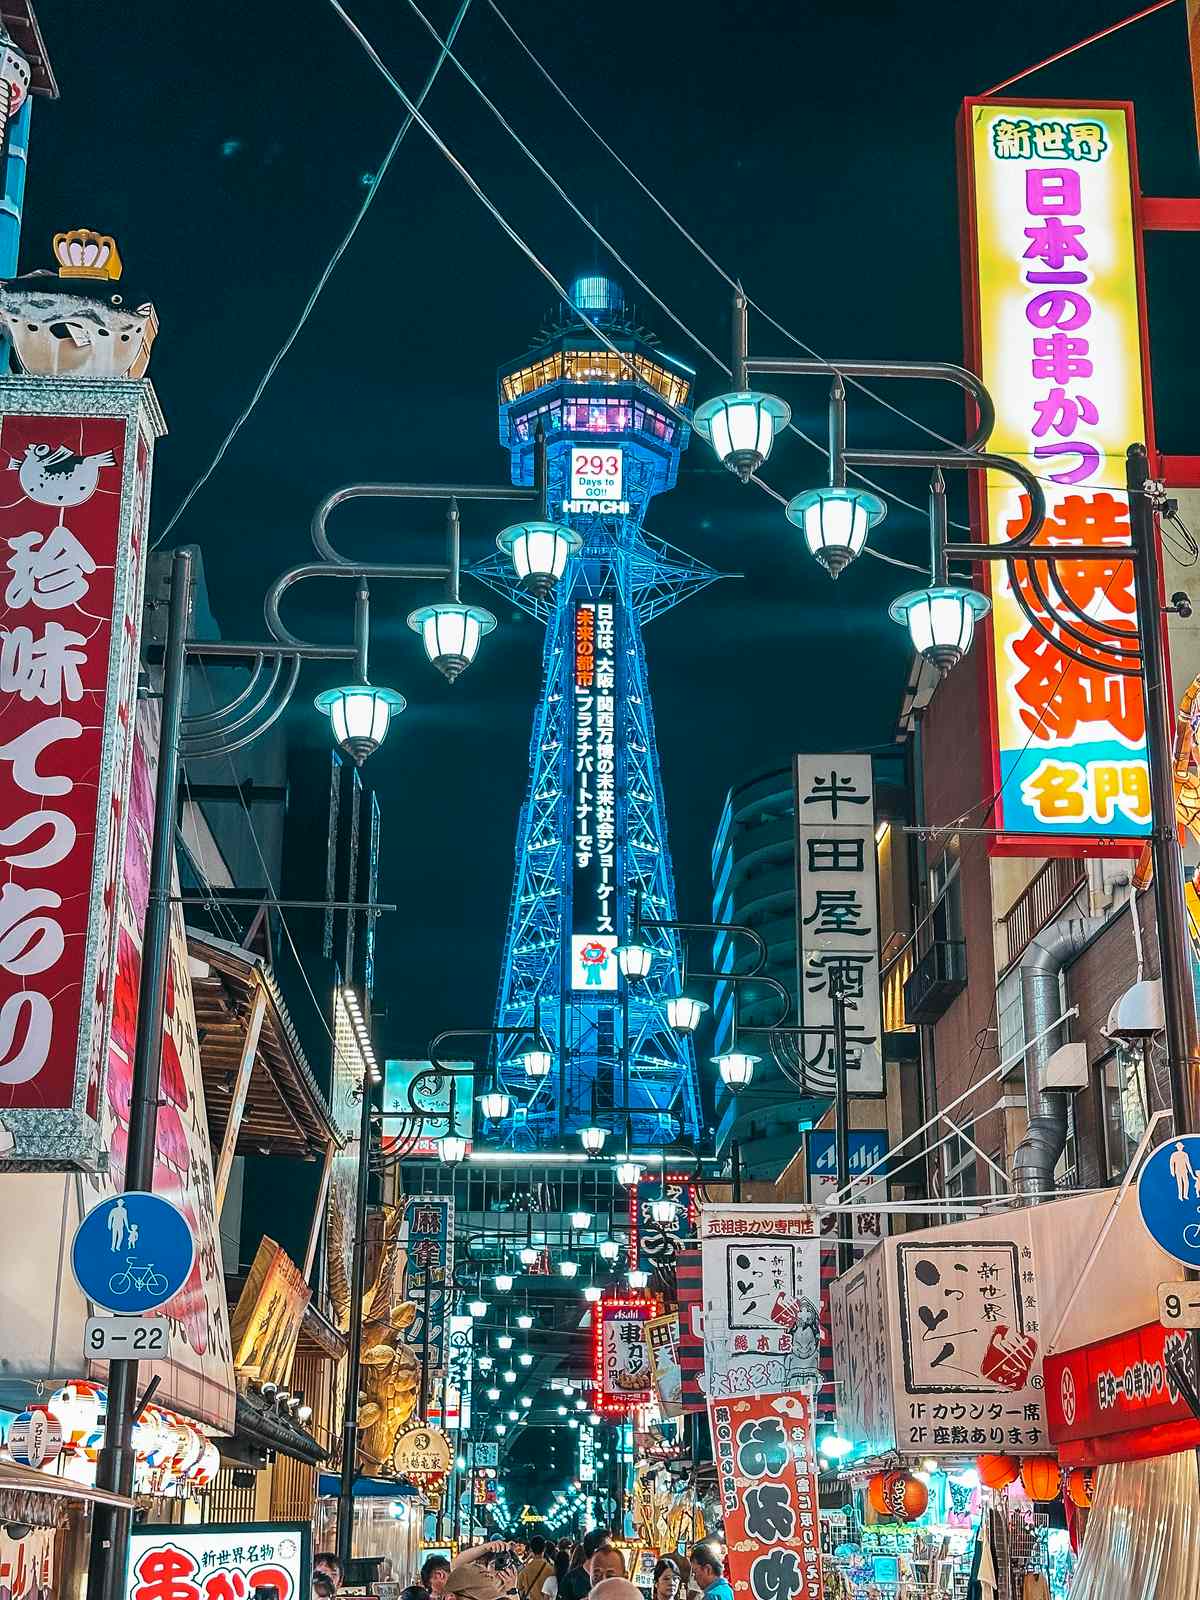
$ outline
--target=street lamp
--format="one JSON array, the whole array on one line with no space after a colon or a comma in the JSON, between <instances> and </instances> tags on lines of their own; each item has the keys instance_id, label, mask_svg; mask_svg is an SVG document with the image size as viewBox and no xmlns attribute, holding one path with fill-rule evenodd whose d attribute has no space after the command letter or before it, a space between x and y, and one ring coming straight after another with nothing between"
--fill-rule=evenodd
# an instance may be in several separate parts
<instances>
[{"instance_id":1,"label":"street lamp","mask_svg":"<svg viewBox=\"0 0 1200 1600\"><path fill-rule=\"evenodd\" d=\"M496 1290L501 1293L508 1293L513 1288L514 1282L513 1276L505 1272L495 1274L494 1281Z\"/></svg>"},{"instance_id":2,"label":"street lamp","mask_svg":"<svg viewBox=\"0 0 1200 1600\"><path fill-rule=\"evenodd\" d=\"M881 521L886 513L885 503L876 495L867 491L843 486L831 486L800 493L788 503L785 513L789 521L802 529L808 550L826 569L831 577L836 579L844 568L862 552L871 528Z\"/></svg>"},{"instance_id":3,"label":"street lamp","mask_svg":"<svg viewBox=\"0 0 1200 1600\"><path fill-rule=\"evenodd\" d=\"M942 673L950 671L970 649L975 623L989 613L991 603L983 594L969 587L950 583L942 583L904 593L891 602L888 613L896 623L907 626L914 649Z\"/></svg>"},{"instance_id":4,"label":"street lamp","mask_svg":"<svg viewBox=\"0 0 1200 1600\"><path fill-rule=\"evenodd\" d=\"M538 1262L540 1251L530 1243L520 1249L519 1256L522 1266L531 1267ZM518 1325L522 1320L518 1318Z\"/></svg>"},{"instance_id":5,"label":"street lamp","mask_svg":"<svg viewBox=\"0 0 1200 1600\"><path fill-rule=\"evenodd\" d=\"M585 1300L591 1303L598 1302L602 1296L602 1291L600 1287L594 1284L590 1284L585 1287L584 1292Z\"/></svg>"},{"instance_id":6,"label":"street lamp","mask_svg":"<svg viewBox=\"0 0 1200 1600\"><path fill-rule=\"evenodd\" d=\"M748 1086L752 1080L755 1066L761 1058L733 1048L712 1058L713 1064L717 1065L723 1083L734 1093Z\"/></svg>"},{"instance_id":7,"label":"street lamp","mask_svg":"<svg viewBox=\"0 0 1200 1600\"><path fill-rule=\"evenodd\" d=\"M652 1200L650 1204L650 1211L653 1222L661 1226L669 1226L674 1220L677 1208L676 1202L665 1194Z\"/></svg>"},{"instance_id":8,"label":"street lamp","mask_svg":"<svg viewBox=\"0 0 1200 1600\"><path fill-rule=\"evenodd\" d=\"M497 1338L497 1346L500 1350L505 1351L512 1349L514 1342L513 1337L507 1333L500 1333Z\"/></svg>"},{"instance_id":9,"label":"street lamp","mask_svg":"<svg viewBox=\"0 0 1200 1600\"><path fill-rule=\"evenodd\" d=\"M590 1228L593 1219L591 1213L580 1210L571 1213L571 1228L577 1231L584 1231Z\"/></svg>"},{"instance_id":10,"label":"street lamp","mask_svg":"<svg viewBox=\"0 0 1200 1600\"><path fill-rule=\"evenodd\" d=\"M584 1150L589 1154L596 1155L602 1151L608 1135L608 1130L596 1124L590 1124L579 1131L580 1140Z\"/></svg>"},{"instance_id":11,"label":"street lamp","mask_svg":"<svg viewBox=\"0 0 1200 1600\"><path fill-rule=\"evenodd\" d=\"M653 957L653 952L651 948L636 942L630 942L617 947L616 954L620 971L627 979L638 980L643 979L648 975Z\"/></svg>"},{"instance_id":12,"label":"street lamp","mask_svg":"<svg viewBox=\"0 0 1200 1600\"><path fill-rule=\"evenodd\" d=\"M621 1247L616 1240L603 1240L599 1246L599 1254L604 1261L612 1263L618 1259Z\"/></svg>"},{"instance_id":13,"label":"street lamp","mask_svg":"<svg viewBox=\"0 0 1200 1600\"><path fill-rule=\"evenodd\" d=\"M518 1328L527 1331L532 1328L534 1319L530 1313L522 1313L517 1316L516 1320Z\"/></svg>"},{"instance_id":14,"label":"street lamp","mask_svg":"<svg viewBox=\"0 0 1200 1600\"><path fill-rule=\"evenodd\" d=\"M531 1352L527 1351L523 1351L518 1356L518 1364L523 1367L528 1367L532 1365L534 1358Z\"/></svg>"},{"instance_id":15,"label":"street lamp","mask_svg":"<svg viewBox=\"0 0 1200 1600\"><path fill-rule=\"evenodd\" d=\"M403 712L407 703L402 695L389 689L374 687L364 682L328 690L315 697L314 706L330 718L332 734L336 745L358 765L377 750L385 739L392 716Z\"/></svg>"},{"instance_id":16,"label":"street lamp","mask_svg":"<svg viewBox=\"0 0 1200 1600\"><path fill-rule=\"evenodd\" d=\"M630 1160L626 1160L617 1164L615 1171L617 1182L623 1186L632 1187L639 1182L643 1168L639 1163Z\"/></svg>"},{"instance_id":17,"label":"street lamp","mask_svg":"<svg viewBox=\"0 0 1200 1600\"><path fill-rule=\"evenodd\" d=\"M550 1052L542 1049L531 1049L516 1057L521 1064L526 1076L535 1080L545 1078L550 1074L552 1067L552 1056Z\"/></svg>"},{"instance_id":18,"label":"street lamp","mask_svg":"<svg viewBox=\"0 0 1200 1600\"><path fill-rule=\"evenodd\" d=\"M546 520L530 520L507 527L497 536L496 545L509 556L521 586L538 598L545 599L551 595L558 580L563 575L568 557L582 546L582 537L569 527Z\"/></svg>"},{"instance_id":19,"label":"street lamp","mask_svg":"<svg viewBox=\"0 0 1200 1600\"><path fill-rule=\"evenodd\" d=\"M452 683L475 658L481 639L496 628L496 618L484 608L455 601L424 606L412 612L407 619L409 627L420 635L429 661Z\"/></svg>"},{"instance_id":20,"label":"street lamp","mask_svg":"<svg viewBox=\"0 0 1200 1600\"><path fill-rule=\"evenodd\" d=\"M696 1000L688 996L676 996L668 999L666 1003L666 1013L669 1026L675 1031L682 1033L693 1033L698 1026L702 1016L709 1008L707 1004Z\"/></svg>"},{"instance_id":21,"label":"street lamp","mask_svg":"<svg viewBox=\"0 0 1200 1600\"><path fill-rule=\"evenodd\" d=\"M723 464L744 482L766 461L777 433L791 421L791 409L784 401L772 395L746 389L717 396L698 407L693 415L693 426L696 432L710 444Z\"/></svg>"},{"instance_id":22,"label":"street lamp","mask_svg":"<svg viewBox=\"0 0 1200 1600\"><path fill-rule=\"evenodd\" d=\"M487 1314L488 1308L488 1304L481 1299L475 1298L468 1303L467 1308L468 1314L475 1319L481 1319Z\"/></svg>"},{"instance_id":23,"label":"street lamp","mask_svg":"<svg viewBox=\"0 0 1200 1600\"><path fill-rule=\"evenodd\" d=\"M572 1259L564 1258L559 1262L558 1267L560 1275L568 1279L572 1279L577 1275L579 1268L577 1262Z\"/></svg>"},{"instance_id":24,"label":"street lamp","mask_svg":"<svg viewBox=\"0 0 1200 1600\"><path fill-rule=\"evenodd\" d=\"M443 1164L449 1166L456 1166L464 1160L467 1152L467 1141L464 1137L454 1134L448 1134L441 1137L438 1142L439 1157Z\"/></svg>"},{"instance_id":25,"label":"street lamp","mask_svg":"<svg viewBox=\"0 0 1200 1600\"><path fill-rule=\"evenodd\" d=\"M647 1287L649 1280L649 1274L646 1270L635 1268L630 1268L627 1274L627 1281L630 1288L640 1290Z\"/></svg>"},{"instance_id":26,"label":"street lamp","mask_svg":"<svg viewBox=\"0 0 1200 1600\"><path fill-rule=\"evenodd\" d=\"M486 1120L501 1121L508 1117L511 1109L511 1098L504 1090L494 1088L480 1095L479 1101L481 1112Z\"/></svg>"}]
</instances>

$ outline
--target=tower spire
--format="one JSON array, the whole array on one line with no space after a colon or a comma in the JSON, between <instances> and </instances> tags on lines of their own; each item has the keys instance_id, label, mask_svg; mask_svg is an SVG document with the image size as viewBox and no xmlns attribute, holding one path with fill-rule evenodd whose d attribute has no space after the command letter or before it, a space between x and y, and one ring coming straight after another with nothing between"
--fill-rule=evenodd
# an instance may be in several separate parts
<instances>
[{"instance_id":1,"label":"tower spire","mask_svg":"<svg viewBox=\"0 0 1200 1600\"><path fill-rule=\"evenodd\" d=\"M603 330L611 350L567 308L545 328L535 349L499 370L500 438L510 452L513 483L532 484L534 440L540 425L547 450L550 516L571 526L583 542L553 594L542 598L517 585L510 564L494 555L473 567L475 576L546 624L543 689L535 714L528 791L519 817L514 884L498 993L497 1024L532 1029L535 1007L557 1063L549 1077L526 1084L518 1058L527 1045L508 1034L498 1073L513 1096L513 1110L492 1136L521 1150L552 1146L592 1123L641 1148L700 1136L700 1099L690 1039L671 1032L664 1001L678 992L679 954L673 935L655 935L650 974L635 984L621 977L616 949L631 933L635 894L650 919L669 921L675 917L675 894L642 629L645 624L723 575L647 532L642 524L651 499L673 487L690 434L693 370L658 351L653 336L638 327L616 282L593 271L572 284L570 300Z\"/></svg>"}]
</instances>

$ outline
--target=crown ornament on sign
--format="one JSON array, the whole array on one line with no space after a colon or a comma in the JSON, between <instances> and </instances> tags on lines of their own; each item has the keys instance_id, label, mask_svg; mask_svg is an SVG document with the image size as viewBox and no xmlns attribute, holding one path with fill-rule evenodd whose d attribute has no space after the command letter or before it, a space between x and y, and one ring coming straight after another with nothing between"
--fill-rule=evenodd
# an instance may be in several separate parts
<instances>
[{"instance_id":1,"label":"crown ornament on sign","mask_svg":"<svg viewBox=\"0 0 1200 1600\"><path fill-rule=\"evenodd\" d=\"M112 236L103 235L86 227L55 234L53 241L53 251L58 264L58 277L117 280L122 276L123 266L116 243Z\"/></svg>"}]
</instances>

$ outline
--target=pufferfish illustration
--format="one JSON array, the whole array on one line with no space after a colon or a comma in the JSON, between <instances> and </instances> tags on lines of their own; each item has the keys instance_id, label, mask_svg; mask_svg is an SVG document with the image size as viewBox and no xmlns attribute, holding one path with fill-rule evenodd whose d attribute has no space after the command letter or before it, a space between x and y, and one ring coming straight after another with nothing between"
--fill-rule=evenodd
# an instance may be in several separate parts
<instances>
[{"instance_id":1,"label":"pufferfish illustration","mask_svg":"<svg viewBox=\"0 0 1200 1600\"><path fill-rule=\"evenodd\" d=\"M29 497L38 503L50 506L75 507L89 499L97 489L99 471L103 467L116 465L111 449L82 457L63 446L55 447L42 443L28 445L23 459L11 458L8 469L19 471L21 486Z\"/></svg>"}]
</instances>

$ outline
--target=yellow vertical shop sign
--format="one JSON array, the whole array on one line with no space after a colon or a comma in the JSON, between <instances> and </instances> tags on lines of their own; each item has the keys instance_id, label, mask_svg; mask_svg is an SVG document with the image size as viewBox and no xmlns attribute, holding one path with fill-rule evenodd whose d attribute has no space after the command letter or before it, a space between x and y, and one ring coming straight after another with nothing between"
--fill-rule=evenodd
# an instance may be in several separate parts
<instances>
[{"instance_id":1,"label":"yellow vertical shop sign","mask_svg":"<svg viewBox=\"0 0 1200 1600\"><path fill-rule=\"evenodd\" d=\"M1124 461L1128 445L1147 441L1131 115L1128 106L1040 105L969 101L964 106L965 283L972 362L996 404L996 424L988 448L1019 460L1040 478L1048 504L1040 544L1128 545L1130 533ZM1053 854L1053 841L1123 841L1148 834L1150 809L1141 678L1113 671L1114 663L1129 665L1136 624L1132 563L1063 560L1052 568L1019 568L1017 593L1005 568L993 571L989 700L998 823L1007 848ZM1027 495L1011 478L987 475L984 536L996 543L1021 527ZM1029 610L1091 663L1080 665L1036 631ZM1115 643L1092 623L1121 631Z\"/></svg>"}]
</instances>

